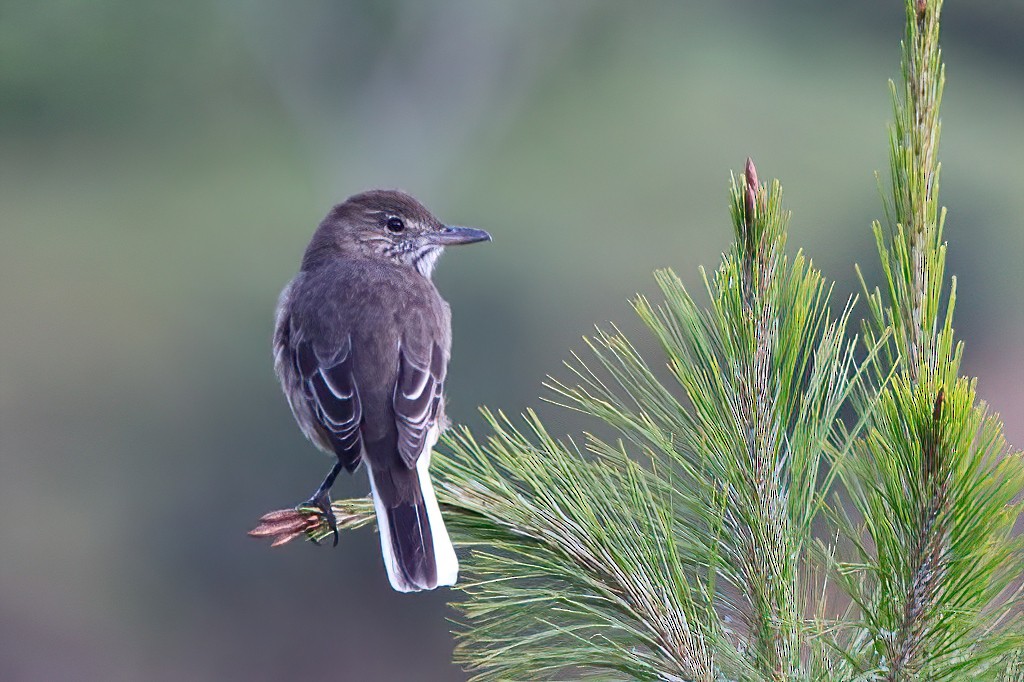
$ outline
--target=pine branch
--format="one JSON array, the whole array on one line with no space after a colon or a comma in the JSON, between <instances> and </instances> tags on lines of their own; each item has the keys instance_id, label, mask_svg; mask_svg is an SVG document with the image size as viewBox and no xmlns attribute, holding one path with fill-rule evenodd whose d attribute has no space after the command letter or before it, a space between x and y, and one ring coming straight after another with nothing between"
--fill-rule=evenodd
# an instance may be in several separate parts
<instances>
[{"instance_id":1,"label":"pine branch","mask_svg":"<svg viewBox=\"0 0 1024 682\"><path fill-rule=\"evenodd\" d=\"M799 647L796 627L801 620L796 592L796 558L788 541L792 534L786 509L785 491L780 464L779 431L775 400L777 393L772 370L778 343L778 316L770 290L777 274L784 232L782 215L765 211L765 190L759 186L753 162L748 158L743 185L734 185L734 222L738 230L739 258L741 263L742 313L751 333L748 341L754 352L743 358L735 391L731 397L731 413L740 436L747 441L745 479L729 489L733 498L729 506L743 508L750 525L733 520L746 545L741 549L744 590L753 607L750 615L755 644L773 679L790 680L799 664L795 657Z\"/></svg>"},{"instance_id":2,"label":"pine branch","mask_svg":"<svg viewBox=\"0 0 1024 682\"><path fill-rule=\"evenodd\" d=\"M937 160L937 149L941 127L938 115L945 78L945 71L938 40L942 0L916 0L908 4L907 32L903 57L904 93L902 101L894 97L896 115L891 132L891 148L893 152L893 200L895 221L905 227L909 240L912 286L908 292L910 301L900 301L909 313L907 346L908 368L912 377L917 378L922 364L934 372L936 367L937 305L928 305L939 301L929 286L942 286L941 273L934 273L935 254L941 241L941 225L937 224L936 213L940 165Z\"/></svg>"},{"instance_id":3,"label":"pine branch","mask_svg":"<svg viewBox=\"0 0 1024 682\"><path fill-rule=\"evenodd\" d=\"M918 535L912 548L909 562L913 572L901 619L888 645L887 658L891 662L886 679L894 681L903 678L907 671L918 672L919 661L923 658L929 620L944 582L951 530L950 468L945 460L947 453L940 440L942 436L941 421L943 392L940 387L934 408L933 422L922 443L924 486L923 504L916 521Z\"/></svg>"},{"instance_id":4,"label":"pine branch","mask_svg":"<svg viewBox=\"0 0 1024 682\"><path fill-rule=\"evenodd\" d=\"M737 662L716 660L714 649L725 635L717 630L708 588L687 579L672 536L671 490L619 451L595 451L596 461L551 438L533 413L526 416L530 437L515 428L505 416L484 411L494 434L482 445L465 428L445 435L447 456L436 458L434 473L439 482L438 497L456 544L471 550L467 564L471 576L458 586L468 597L459 607L472 624L455 654L479 680L536 679L573 669L603 669L623 674L625 679L712 682L723 668L737 669ZM316 540L331 534L315 508L270 513L253 535L287 541L298 528L285 523L292 520ZM373 507L368 499L337 501L333 505L340 527L353 528L373 522Z\"/></svg>"},{"instance_id":5,"label":"pine branch","mask_svg":"<svg viewBox=\"0 0 1024 682\"><path fill-rule=\"evenodd\" d=\"M887 231L876 221L874 228L886 285L886 298L877 289L867 295L872 319L865 327L865 338L875 340L890 327L894 333L878 376L889 366L896 370L875 405L863 404L860 412L869 419L869 432L843 477L860 522L849 516L839 523L859 557L855 564L837 564L837 574L862 614L864 633L848 634L859 669L887 680L958 679L968 671L977 676L1018 637L1012 629L995 625L1020 602L1006 593L1020 558L1020 544L1010 534L1020 510L1014 500L1024 480L1020 456L1007 451L998 421L976 397L974 383L958 376L963 346L954 340L952 317L955 300L955 279L944 302L946 249L942 236L945 211L939 209L937 148L940 130L939 109L945 77L938 40L942 0L908 0L902 88L891 84L895 120L890 132L891 195L886 201Z\"/></svg>"}]
</instances>

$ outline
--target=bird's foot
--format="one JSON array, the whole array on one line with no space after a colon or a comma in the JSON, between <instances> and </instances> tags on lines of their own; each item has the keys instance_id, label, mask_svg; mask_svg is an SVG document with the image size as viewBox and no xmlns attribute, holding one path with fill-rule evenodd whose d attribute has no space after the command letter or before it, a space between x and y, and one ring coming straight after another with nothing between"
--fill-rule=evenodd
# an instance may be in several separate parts
<instances>
[{"instance_id":1,"label":"bird's foot","mask_svg":"<svg viewBox=\"0 0 1024 682\"><path fill-rule=\"evenodd\" d=\"M326 521L334 537L333 546L337 546L339 541L339 534L337 526L337 521L332 506L330 497L328 491L319 491L311 498L297 507L300 508L316 508ZM321 544L317 539L310 537L311 541L317 545Z\"/></svg>"}]
</instances>

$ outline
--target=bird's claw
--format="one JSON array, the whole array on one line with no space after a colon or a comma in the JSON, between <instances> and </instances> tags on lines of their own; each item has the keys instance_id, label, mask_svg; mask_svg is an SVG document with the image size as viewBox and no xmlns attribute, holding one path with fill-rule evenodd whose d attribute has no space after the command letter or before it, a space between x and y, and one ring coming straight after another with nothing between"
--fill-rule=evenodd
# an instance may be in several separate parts
<instances>
[{"instance_id":1,"label":"bird's claw","mask_svg":"<svg viewBox=\"0 0 1024 682\"><path fill-rule=\"evenodd\" d=\"M337 546L339 541L339 535L336 518L331 503L330 496L326 491L315 495L300 506L301 507L313 508L317 509L327 522L328 526L334 537L333 542L333 546ZM312 536L310 539L314 544L319 546L320 542Z\"/></svg>"}]
</instances>

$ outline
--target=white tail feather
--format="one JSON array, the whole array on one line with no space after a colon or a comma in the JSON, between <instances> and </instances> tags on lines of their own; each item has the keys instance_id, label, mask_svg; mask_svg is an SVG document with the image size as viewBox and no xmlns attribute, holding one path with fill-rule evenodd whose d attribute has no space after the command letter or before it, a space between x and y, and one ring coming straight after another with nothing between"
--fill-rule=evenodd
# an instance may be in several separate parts
<instances>
[{"instance_id":1,"label":"white tail feather","mask_svg":"<svg viewBox=\"0 0 1024 682\"><path fill-rule=\"evenodd\" d=\"M371 485L372 497L374 505L383 559L390 584L396 591L403 592L419 591L419 589L406 581L401 570L398 565L394 549L392 545L392 537L386 509L380 501L372 471L367 462L367 468Z\"/></svg>"},{"instance_id":2,"label":"white tail feather","mask_svg":"<svg viewBox=\"0 0 1024 682\"><path fill-rule=\"evenodd\" d=\"M432 451L428 447L417 462L417 467L422 495L426 508L432 535L438 585L450 586L456 583L458 575L459 566L456 554L445 525L437 502L435 492L429 474L430 459Z\"/></svg>"},{"instance_id":3,"label":"white tail feather","mask_svg":"<svg viewBox=\"0 0 1024 682\"><path fill-rule=\"evenodd\" d=\"M428 436L428 446L421 455L416 465L421 494L426 509L433 542L433 552L436 564L437 586L453 586L457 580L459 567L457 557L443 520L429 474L432 444L436 443L438 434L435 427ZM372 473L367 462L383 557L390 584L396 591L403 592L418 591L422 589L407 582L398 563L392 543L392 538L386 509L380 501Z\"/></svg>"}]
</instances>

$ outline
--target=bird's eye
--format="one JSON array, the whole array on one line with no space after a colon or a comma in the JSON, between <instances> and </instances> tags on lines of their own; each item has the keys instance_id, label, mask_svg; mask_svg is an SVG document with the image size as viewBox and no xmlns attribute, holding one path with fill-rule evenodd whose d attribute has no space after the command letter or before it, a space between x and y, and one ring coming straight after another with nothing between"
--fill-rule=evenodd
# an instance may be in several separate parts
<instances>
[{"instance_id":1,"label":"bird's eye","mask_svg":"<svg viewBox=\"0 0 1024 682\"><path fill-rule=\"evenodd\" d=\"M386 226L389 231L393 233L399 233L405 230L405 225L402 219L396 217L392 217L387 220Z\"/></svg>"}]
</instances>

